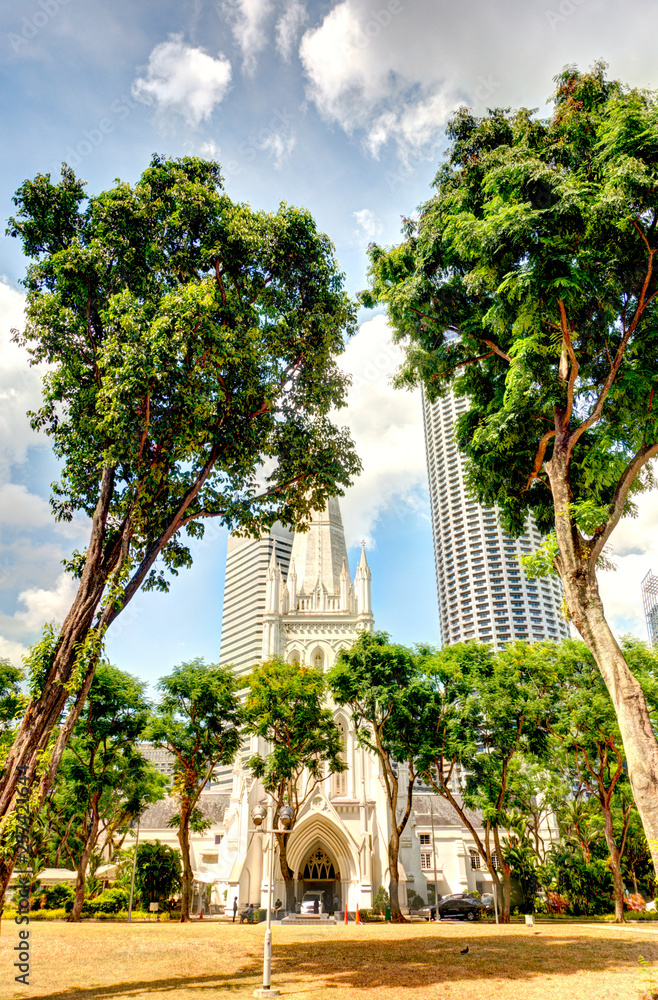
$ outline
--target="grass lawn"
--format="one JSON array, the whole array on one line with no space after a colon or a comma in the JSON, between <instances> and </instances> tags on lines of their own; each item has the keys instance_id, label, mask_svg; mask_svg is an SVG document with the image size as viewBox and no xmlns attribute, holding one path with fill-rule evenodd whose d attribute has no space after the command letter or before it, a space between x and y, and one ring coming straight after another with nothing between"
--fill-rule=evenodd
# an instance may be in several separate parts
<instances>
[{"instance_id":1,"label":"grass lawn","mask_svg":"<svg viewBox=\"0 0 658 1000\"><path fill-rule=\"evenodd\" d=\"M273 927L273 985L295 1000L377 1000L442 998L453 1000L636 1000L648 983L637 961L640 954L655 964L658 987L658 932L650 926L618 928L539 924L533 928L512 925L414 924L399 926L370 924L330 927ZM189 1000L249 997L261 981L264 925L244 926L207 922L134 924L34 922L30 925L31 974L29 988L13 982L13 965L19 930L13 922L3 921L0 939L0 1000L28 996L34 1000ZM460 952L468 944L469 954Z\"/></svg>"}]
</instances>

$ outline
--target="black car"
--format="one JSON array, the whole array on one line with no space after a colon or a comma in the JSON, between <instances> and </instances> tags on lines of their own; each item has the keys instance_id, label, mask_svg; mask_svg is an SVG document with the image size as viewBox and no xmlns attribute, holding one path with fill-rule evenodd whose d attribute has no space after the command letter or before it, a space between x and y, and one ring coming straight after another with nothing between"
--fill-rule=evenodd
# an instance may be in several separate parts
<instances>
[{"instance_id":1,"label":"black car","mask_svg":"<svg viewBox=\"0 0 658 1000\"><path fill-rule=\"evenodd\" d=\"M486 907L481 901L468 894L453 894L440 900L438 906L438 914L439 918L448 917L465 919L472 921L480 918L481 914L485 911Z\"/></svg>"}]
</instances>

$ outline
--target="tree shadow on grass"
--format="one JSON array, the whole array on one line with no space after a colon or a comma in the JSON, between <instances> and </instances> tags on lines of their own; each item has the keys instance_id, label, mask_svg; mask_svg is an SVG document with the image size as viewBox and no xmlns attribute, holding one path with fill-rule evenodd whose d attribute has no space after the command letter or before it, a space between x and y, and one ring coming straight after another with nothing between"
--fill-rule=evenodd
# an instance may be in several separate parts
<instances>
[{"instance_id":1,"label":"tree shadow on grass","mask_svg":"<svg viewBox=\"0 0 658 1000\"><path fill-rule=\"evenodd\" d=\"M304 944L276 942L273 955L273 979L293 989L293 982L310 981L330 987L356 991L395 987L420 989L448 983L473 981L485 978L528 982L545 976L572 975L583 972L604 973L608 970L638 970L638 954L643 954L651 961L658 959L658 936L655 943L643 936L641 942L630 936L623 940L573 936L555 937L536 932L532 935L510 933L472 936L465 925L462 934L448 938L423 936L404 939L349 941L310 940ZM467 943L468 954L461 954Z\"/></svg>"},{"instance_id":2,"label":"tree shadow on grass","mask_svg":"<svg viewBox=\"0 0 658 1000\"><path fill-rule=\"evenodd\" d=\"M638 954L644 955L651 961L658 959L658 936L655 943L645 935L625 935L623 939L571 935L557 936L536 932L479 933L466 924L460 933L448 936L416 935L405 937L365 937L361 940L337 936L288 941L279 934L273 948L272 982L290 994L321 989L362 991L393 987L423 989L443 984L488 979L529 982L546 976L569 975L585 972L604 973L608 970L638 970ZM262 958L243 955L235 956L241 970L226 974L204 973L163 978L139 978L118 983L35 992L30 988L30 1000L125 1000L144 995L171 994L179 999L198 996L202 1000L212 990L213 995L248 994L260 981ZM469 953L460 953L468 943Z\"/></svg>"},{"instance_id":3,"label":"tree shadow on grass","mask_svg":"<svg viewBox=\"0 0 658 1000\"><path fill-rule=\"evenodd\" d=\"M214 997L220 989L225 994L255 988L254 978L262 969L262 961L255 961L247 968L248 963L243 957L239 962L244 967L241 971L229 974L218 974L206 973L196 976L184 975L179 977L136 979L119 983L100 984L87 987L73 987L56 991L34 992L32 987L29 994L30 1000L106 1000L121 1000L142 995L175 993L185 991L185 996L191 994L203 997L206 991L211 991ZM16 998L28 995L16 992Z\"/></svg>"}]
</instances>

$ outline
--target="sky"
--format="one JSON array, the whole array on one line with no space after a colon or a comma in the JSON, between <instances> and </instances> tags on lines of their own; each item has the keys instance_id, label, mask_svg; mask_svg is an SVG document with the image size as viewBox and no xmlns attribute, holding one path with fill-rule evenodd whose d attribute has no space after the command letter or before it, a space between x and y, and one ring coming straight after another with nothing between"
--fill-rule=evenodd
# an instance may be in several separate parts
<instances>
[{"instance_id":1,"label":"sky","mask_svg":"<svg viewBox=\"0 0 658 1000\"><path fill-rule=\"evenodd\" d=\"M431 195L431 182L446 146L445 124L461 104L482 115L490 107L530 107L546 114L555 75L568 63L585 69L600 57L609 63L609 75L636 86L658 88L655 48L656 8L652 0L461 0L347 0L304 3L300 0L113 0L28 0L0 3L0 85L5 96L0 169L0 214L4 222L12 212L12 196L23 180L48 171L55 177L65 160L96 194L120 179L135 183L155 151L169 156L198 155L221 161L228 195L269 211L282 201L307 207L332 240L351 295L366 286L367 243L391 245L400 240L400 221ZM361 311L359 331L348 344L340 363L353 376L348 405L336 418L351 430L365 470L341 503L353 572L361 538L368 544L376 624L403 643L440 642L419 395L392 390L389 379L401 359L383 315ZM66 525L54 523L48 503L50 485L59 473L47 439L31 431L25 411L38 405L42 371L27 366L24 352L11 342L11 329L22 324L24 260L18 240L0 235L0 654L18 663L46 621L59 621L70 605L74 584L63 572L61 561L87 541L88 525L81 519ZM108 634L108 654L115 664L152 682L183 660L202 655L209 662L218 660L227 531L214 524L194 549L194 567L175 578L169 594L137 596ZM639 582L651 568L658 572L658 493L642 497L638 517L620 524L610 550L618 571L600 576L606 611L616 630L645 636Z\"/></svg>"}]
</instances>

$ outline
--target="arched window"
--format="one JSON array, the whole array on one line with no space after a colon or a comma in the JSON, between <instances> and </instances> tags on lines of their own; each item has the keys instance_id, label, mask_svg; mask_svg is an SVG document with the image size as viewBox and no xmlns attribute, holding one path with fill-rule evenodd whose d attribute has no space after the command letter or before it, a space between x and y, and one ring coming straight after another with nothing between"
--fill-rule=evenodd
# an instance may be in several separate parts
<instances>
[{"instance_id":1,"label":"arched window","mask_svg":"<svg viewBox=\"0 0 658 1000\"><path fill-rule=\"evenodd\" d=\"M290 653L288 657L288 662L291 664L300 662L300 655L299 651L294 649Z\"/></svg>"},{"instance_id":2,"label":"arched window","mask_svg":"<svg viewBox=\"0 0 658 1000\"><path fill-rule=\"evenodd\" d=\"M345 797L348 792L348 771L332 774L332 797ZM347 743L347 727L345 722L341 717L337 717L336 722L341 732L341 738L342 748L340 754L340 758L346 763L348 763Z\"/></svg>"},{"instance_id":3,"label":"arched window","mask_svg":"<svg viewBox=\"0 0 658 1000\"><path fill-rule=\"evenodd\" d=\"M311 666L322 669L324 665L324 658L323 653L320 647L316 647L311 656Z\"/></svg>"},{"instance_id":4,"label":"arched window","mask_svg":"<svg viewBox=\"0 0 658 1000\"><path fill-rule=\"evenodd\" d=\"M334 880L340 876L336 873L334 864L322 848L317 848L312 853L305 865L303 871L303 881Z\"/></svg>"}]
</instances>

